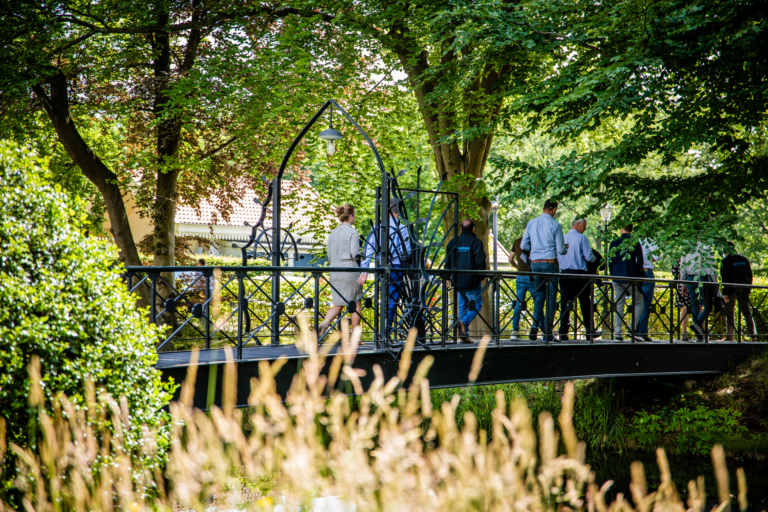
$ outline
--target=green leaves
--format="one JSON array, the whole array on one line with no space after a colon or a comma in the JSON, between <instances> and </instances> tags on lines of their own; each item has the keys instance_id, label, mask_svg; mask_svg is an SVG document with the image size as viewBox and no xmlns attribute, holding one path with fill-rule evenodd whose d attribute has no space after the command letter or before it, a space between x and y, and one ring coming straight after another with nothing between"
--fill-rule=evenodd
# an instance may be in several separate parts
<instances>
[{"instance_id":1,"label":"green leaves","mask_svg":"<svg viewBox=\"0 0 768 512\"><path fill-rule=\"evenodd\" d=\"M77 412L84 406L88 382L116 397L124 395L131 409L130 444L137 448L142 441L141 424L160 428L157 459L144 461L150 468L163 459L167 448L168 426L162 426L166 416L162 409L170 401L173 384L163 384L155 368L157 332L135 308L135 297L128 292L120 276L115 256L103 248L103 243L85 236L79 219L85 210L84 202L70 197L59 188L47 185L45 163L29 151L6 142L0 142L0 250L0 366L0 413L6 420L8 441L25 447L29 444L27 424L38 412L28 405L29 384L27 367L33 355L40 356L42 386L49 404L58 393L65 393ZM8 458L2 469L4 482L11 482Z\"/></svg>"}]
</instances>

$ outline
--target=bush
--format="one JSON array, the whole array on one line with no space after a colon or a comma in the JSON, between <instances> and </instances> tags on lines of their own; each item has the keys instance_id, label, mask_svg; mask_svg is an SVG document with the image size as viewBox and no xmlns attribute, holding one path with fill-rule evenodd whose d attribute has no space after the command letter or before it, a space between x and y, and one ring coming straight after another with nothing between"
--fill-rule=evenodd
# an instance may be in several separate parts
<instances>
[{"instance_id":1,"label":"bush","mask_svg":"<svg viewBox=\"0 0 768 512\"><path fill-rule=\"evenodd\" d=\"M54 403L63 392L76 410L84 410L86 393L91 381L95 390L116 397L124 396L131 413L130 426L125 433L128 444L136 454L142 441L141 425L160 431L157 458L143 461L152 467L165 453L168 435L163 408L170 402L172 387L162 382L158 371L154 369L157 332L141 316L119 275L121 267L97 242L85 237L81 222L87 218L83 201L69 197L58 187L46 183L46 164L24 149L0 140L0 256L0 411L0 423L5 423L7 442L35 448L37 411L28 404L30 385L27 369L35 355L40 360L41 382L47 404ZM1 469L0 479L6 491L11 483L14 462L7 457ZM100 415L88 410L88 417L97 422ZM3 444L0 438L0 461Z\"/></svg>"}]
</instances>

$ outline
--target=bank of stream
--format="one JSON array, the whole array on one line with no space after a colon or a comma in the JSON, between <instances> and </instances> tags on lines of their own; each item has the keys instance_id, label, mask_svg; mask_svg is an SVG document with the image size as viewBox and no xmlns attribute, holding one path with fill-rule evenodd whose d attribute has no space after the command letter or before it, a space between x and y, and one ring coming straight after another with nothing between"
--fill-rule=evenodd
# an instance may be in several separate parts
<instances>
[{"instance_id":1,"label":"bank of stream","mask_svg":"<svg viewBox=\"0 0 768 512\"><path fill-rule=\"evenodd\" d=\"M768 353L733 367L724 375L704 377L627 378L575 381L577 393L573 421L580 439L587 443L590 464L595 468L599 481L614 480L613 496L617 492L629 493L629 472L631 461L642 460L645 466L650 488L658 485L659 474L655 453L656 447L663 447L668 455L673 477L682 496L688 481L704 474L709 496L714 500L716 491L710 455L713 445L719 443L725 447L732 481L732 493L736 495L735 469L744 466L750 490L748 496L758 510L763 510L768 502ZM461 397L456 419L461 423L463 415L470 411L478 418L478 427L490 431L492 412L499 389L503 392L507 401L523 399L531 410L535 423L542 412L549 410L556 418L560 411L564 381L556 381L441 390L433 390L432 397L435 404L448 400L456 393Z\"/></svg>"}]
</instances>

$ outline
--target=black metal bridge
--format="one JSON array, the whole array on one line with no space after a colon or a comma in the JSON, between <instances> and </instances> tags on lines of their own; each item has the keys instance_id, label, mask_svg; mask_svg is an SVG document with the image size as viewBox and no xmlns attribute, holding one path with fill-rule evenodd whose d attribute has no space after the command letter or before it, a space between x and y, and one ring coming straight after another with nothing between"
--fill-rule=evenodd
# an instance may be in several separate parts
<instances>
[{"instance_id":1,"label":"black metal bridge","mask_svg":"<svg viewBox=\"0 0 768 512\"><path fill-rule=\"evenodd\" d=\"M318 341L320 345L338 336L335 331L346 330L351 316L360 321L362 333L355 363L364 384L372 379L376 364L389 376L397 374L405 340L412 328L417 332L411 372L427 354L435 358L429 377L432 387L466 386L478 341L488 336L488 347L476 384L623 376L714 374L764 349L768 324L765 315L768 287L739 286L741 300L734 310L732 322L726 321L726 311L716 299L720 284L707 282L614 278L606 276L482 271L484 308L449 283L460 271L446 269L446 241L458 235L459 196L442 190L444 176L433 190L421 188L421 168L415 170L415 188L400 187L399 181L407 171L386 171L373 142L346 112L332 100L325 103L292 144L262 203L261 217L253 224L250 240L240 248L243 264L231 267L127 267L126 280L128 288L150 298L149 321L160 325L163 332L156 365L166 376L182 382L197 348L196 407L205 408L220 401L224 364L229 356L238 366L238 404L245 405L260 361L288 360L277 378L278 391L285 393L306 355L297 348L301 316L305 316L309 329L316 333L330 302L335 273L367 271L368 277L359 296L343 298L347 306ZM360 226L362 253L372 255L372 268L286 267L299 239L291 226L281 227L281 180L292 151L325 110L337 108L370 145L383 179L375 191L376 214L367 227ZM717 306L698 333L685 322L689 312L681 299L686 293L703 307ZM462 339L457 315L462 305L480 312L469 331L470 344ZM333 141L342 135L331 127L320 135ZM271 227L265 225L267 206L272 205ZM331 356L341 349L337 343L331 350Z\"/></svg>"}]
</instances>

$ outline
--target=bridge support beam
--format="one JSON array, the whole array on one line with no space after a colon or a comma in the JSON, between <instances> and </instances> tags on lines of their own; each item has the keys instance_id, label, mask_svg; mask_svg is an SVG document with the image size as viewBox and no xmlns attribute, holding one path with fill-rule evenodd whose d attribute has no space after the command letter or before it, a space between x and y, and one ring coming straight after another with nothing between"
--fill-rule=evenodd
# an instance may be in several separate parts
<instances>
[{"instance_id":1,"label":"bridge support beam","mask_svg":"<svg viewBox=\"0 0 768 512\"><path fill-rule=\"evenodd\" d=\"M545 346L535 345L488 347L476 385L553 380L640 376L695 375L717 374L767 349L768 344L758 343L724 344L690 344L639 343L635 344L601 344L589 345L569 344ZM432 388L462 387L469 384L467 379L476 348L468 346L429 350L415 349L412 359L411 376L424 356L431 355L436 359L427 377ZM215 351L202 352L197 375L194 406L205 410L213 396L213 403L220 405L224 368L224 354L217 355ZM366 370L367 376L361 380L366 389L373 377L373 366L380 365L387 379L397 374L398 364L391 353L383 351L368 351L357 354L354 367ZM251 378L258 378L258 359L237 360L237 406L247 406ZM276 378L277 391L285 397L295 374L304 358L296 354L288 355L289 359ZM188 367L178 360L171 366L158 365L165 379L172 378L178 383L184 380Z\"/></svg>"}]
</instances>

